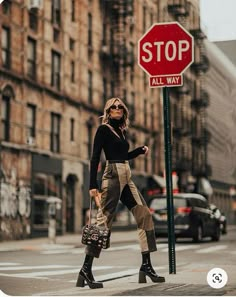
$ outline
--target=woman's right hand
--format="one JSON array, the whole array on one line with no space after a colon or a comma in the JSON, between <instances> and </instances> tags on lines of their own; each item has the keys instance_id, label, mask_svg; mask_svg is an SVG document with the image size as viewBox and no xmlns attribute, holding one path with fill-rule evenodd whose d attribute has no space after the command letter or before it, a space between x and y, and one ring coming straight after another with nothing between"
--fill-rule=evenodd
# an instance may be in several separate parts
<instances>
[{"instance_id":1,"label":"woman's right hand","mask_svg":"<svg viewBox=\"0 0 236 297\"><path fill-rule=\"evenodd\" d=\"M99 189L90 189L89 193L90 195L90 197L94 198L95 202L98 208L99 206L100 208L100 196L98 190Z\"/></svg>"},{"instance_id":2,"label":"woman's right hand","mask_svg":"<svg viewBox=\"0 0 236 297\"><path fill-rule=\"evenodd\" d=\"M90 192L89 190L90 197L96 197L98 194L98 189L90 189Z\"/></svg>"}]
</instances>

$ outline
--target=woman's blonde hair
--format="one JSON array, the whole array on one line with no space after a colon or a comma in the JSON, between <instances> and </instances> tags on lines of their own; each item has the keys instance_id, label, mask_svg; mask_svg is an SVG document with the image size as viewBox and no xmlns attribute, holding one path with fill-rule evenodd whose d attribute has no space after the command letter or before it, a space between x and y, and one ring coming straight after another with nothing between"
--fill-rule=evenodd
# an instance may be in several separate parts
<instances>
[{"instance_id":1,"label":"woman's blonde hair","mask_svg":"<svg viewBox=\"0 0 236 297\"><path fill-rule=\"evenodd\" d=\"M102 117L103 118L102 123L105 124L109 123L109 117L110 107L117 101L124 107L123 116L123 122L121 128L123 129L127 129L129 125L129 112L127 107L124 103L120 98L117 97L115 98L108 99L105 105L104 109L104 113Z\"/></svg>"}]
</instances>

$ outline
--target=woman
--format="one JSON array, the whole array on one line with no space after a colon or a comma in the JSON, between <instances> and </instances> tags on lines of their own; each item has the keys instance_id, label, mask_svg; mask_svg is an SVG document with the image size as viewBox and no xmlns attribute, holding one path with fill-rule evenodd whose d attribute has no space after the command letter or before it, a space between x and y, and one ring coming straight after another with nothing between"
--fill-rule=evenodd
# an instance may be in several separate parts
<instances>
[{"instance_id":1,"label":"woman","mask_svg":"<svg viewBox=\"0 0 236 297\"><path fill-rule=\"evenodd\" d=\"M140 155L148 153L148 146L139 147L128 153L129 145L126 139L126 132L129 122L129 113L127 107L120 98L110 98L106 104L104 110L102 125L98 126L94 141L93 152L91 160L90 177L90 197L98 197L97 171L101 153L103 149L106 157L106 166L102 178L101 195L101 199L98 203L101 205L97 215L97 224L103 226L106 220L109 229L111 228L117 205L120 200L133 214L137 224L142 256L142 264L139 273L139 283L146 282L146 276L149 276L153 282L165 282L165 278L157 275L152 266L150 258L150 252L156 251L156 244L153 221L149 210L144 200L131 179L131 173L128 160L135 158ZM102 250L92 246L86 246L86 255L83 266L79 274L76 286L83 287L85 280L90 288L102 288L103 284L95 281L92 272L92 265L94 257L98 258Z\"/></svg>"}]
</instances>

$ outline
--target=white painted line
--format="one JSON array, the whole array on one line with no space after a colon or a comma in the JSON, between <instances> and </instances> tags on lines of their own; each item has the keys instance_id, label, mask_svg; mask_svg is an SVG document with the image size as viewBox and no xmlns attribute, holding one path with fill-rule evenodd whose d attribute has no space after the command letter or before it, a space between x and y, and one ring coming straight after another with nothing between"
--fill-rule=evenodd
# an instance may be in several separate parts
<instances>
[{"instance_id":1,"label":"white painted line","mask_svg":"<svg viewBox=\"0 0 236 297\"><path fill-rule=\"evenodd\" d=\"M20 263L6 262L5 262L1 262L0 265L1 266L10 266L23 265Z\"/></svg>"},{"instance_id":2,"label":"white painted line","mask_svg":"<svg viewBox=\"0 0 236 297\"><path fill-rule=\"evenodd\" d=\"M43 244L40 246L44 249L51 249L55 250L62 249L72 249L76 246L72 245L60 244Z\"/></svg>"},{"instance_id":3,"label":"white painted line","mask_svg":"<svg viewBox=\"0 0 236 297\"><path fill-rule=\"evenodd\" d=\"M60 275L76 273L79 273L80 268L78 266L78 268L62 270L45 271L26 273L22 273L8 274L4 274L0 273L0 276L16 277L23 278L36 278L47 279L48 277L49 276ZM114 266L99 266L93 268L93 271L99 270L110 269L114 268Z\"/></svg>"},{"instance_id":4,"label":"white painted line","mask_svg":"<svg viewBox=\"0 0 236 297\"><path fill-rule=\"evenodd\" d=\"M71 249L66 249L68 250L62 249L58 249L60 250L53 250L41 251L40 254L64 254L73 253L73 250Z\"/></svg>"},{"instance_id":5,"label":"white painted line","mask_svg":"<svg viewBox=\"0 0 236 297\"><path fill-rule=\"evenodd\" d=\"M182 251L186 250L195 249L200 247L200 245L179 245L181 246L176 246L175 249L175 251ZM168 248L164 248L166 249L162 249L161 252L168 252Z\"/></svg>"},{"instance_id":6,"label":"white painted line","mask_svg":"<svg viewBox=\"0 0 236 297\"><path fill-rule=\"evenodd\" d=\"M24 266L8 267L0 267L0 271L6 271L23 270L27 270L44 269L50 269L61 268L72 267L68 265L42 265L40 266Z\"/></svg>"},{"instance_id":7,"label":"white painted line","mask_svg":"<svg viewBox=\"0 0 236 297\"><path fill-rule=\"evenodd\" d=\"M132 245L127 245L116 247L112 247L108 249L104 250L104 252L109 252L114 251L125 250L129 249L127 250L140 250L140 246L138 244L134 244Z\"/></svg>"},{"instance_id":8,"label":"white painted line","mask_svg":"<svg viewBox=\"0 0 236 297\"><path fill-rule=\"evenodd\" d=\"M208 248L202 249L201 248L198 252L197 250L196 253L206 253L213 252L225 249L227 248L227 245L219 245L217 246L213 246Z\"/></svg>"}]
</instances>

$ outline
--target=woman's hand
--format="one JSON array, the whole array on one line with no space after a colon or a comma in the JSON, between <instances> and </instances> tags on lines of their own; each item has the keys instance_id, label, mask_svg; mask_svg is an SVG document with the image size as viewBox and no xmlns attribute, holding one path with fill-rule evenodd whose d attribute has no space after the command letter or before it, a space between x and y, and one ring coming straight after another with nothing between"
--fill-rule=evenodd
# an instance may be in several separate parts
<instances>
[{"instance_id":1,"label":"woman's hand","mask_svg":"<svg viewBox=\"0 0 236 297\"><path fill-rule=\"evenodd\" d=\"M94 199L97 206L98 207L100 207L100 202L101 196L98 190L99 189L92 189L89 191L90 197L92 197Z\"/></svg>"},{"instance_id":2,"label":"woman's hand","mask_svg":"<svg viewBox=\"0 0 236 297\"><path fill-rule=\"evenodd\" d=\"M146 146L143 146L143 150L145 151L144 154L147 155L147 154L149 150L150 149Z\"/></svg>"}]
</instances>

